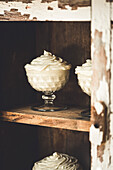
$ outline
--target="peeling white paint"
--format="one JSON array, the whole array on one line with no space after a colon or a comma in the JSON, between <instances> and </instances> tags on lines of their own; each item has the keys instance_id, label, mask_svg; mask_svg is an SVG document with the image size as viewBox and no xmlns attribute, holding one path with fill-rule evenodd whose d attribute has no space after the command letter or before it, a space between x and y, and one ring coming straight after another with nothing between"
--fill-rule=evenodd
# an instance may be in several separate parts
<instances>
[{"instance_id":1,"label":"peeling white paint","mask_svg":"<svg viewBox=\"0 0 113 170\"><path fill-rule=\"evenodd\" d=\"M109 89L108 84L105 78L105 76L103 76L103 78L100 82L100 84L98 90L96 92L97 101L103 101L106 105L107 107L109 104Z\"/></svg>"},{"instance_id":2,"label":"peeling white paint","mask_svg":"<svg viewBox=\"0 0 113 170\"><path fill-rule=\"evenodd\" d=\"M111 142L110 140L111 145L110 154L113 155L113 137L111 137ZM111 156L111 162L113 162L113 156ZM113 170L113 166L112 164L112 169L110 170Z\"/></svg>"},{"instance_id":3,"label":"peeling white paint","mask_svg":"<svg viewBox=\"0 0 113 170\"><path fill-rule=\"evenodd\" d=\"M58 1L54 1L50 3L41 3L41 0L35 0L31 2L33 3L12 2L5 3L7 2L0 1L0 14L4 14L4 10L6 10L10 11L11 8L17 8L19 12L21 12L22 16L24 14L30 14L30 19L33 19L33 17L37 17L37 20L40 21L47 21L45 20L52 21L89 21L91 20L90 9L92 8L88 7L78 7L78 9L76 10L71 10L71 8L67 7L67 9L62 9L58 8ZM48 6L49 6L54 9L52 10L48 10ZM26 6L28 6L27 10L26 7Z\"/></svg>"},{"instance_id":4,"label":"peeling white paint","mask_svg":"<svg viewBox=\"0 0 113 170\"><path fill-rule=\"evenodd\" d=\"M107 128L107 134L105 137L106 140L105 143L101 143L102 137L102 135L99 130L99 128L98 127L96 131L94 128L95 128L94 125L91 127L90 132L91 150L91 154L92 160L91 159L92 164L91 166L91 170L112 170L113 164L113 149L111 143L113 143L113 141L109 136L109 106L110 102L109 97L109 92L108 76L106 80L106 75L105 75L102 77L100 76L100 80L99 77L99 76L97 76L99 80L97 82L99 82L99 86L95 95L94 92L95 92L95 88L94 91L91 93L95 96L92 96L92 102L94 105L94 106L96 109L98 115L101 113L102 109L102 108L98 102L100 101L104 103L107 107L107 117L108 119L106 120ZM101 48L105 50L105 55L101 56L102 57L106 57L107 62L106 69L106 73L107 75L107 71L110 70L111 62L110 64L111 59L110 50L110 42L111 38L110 36L111 32L110 28L111 30L111 3L106 1L107 0L92 0L92 24L91 22L92 37L93 41L95 36L95 31L99 32L102 37L102 41L97 47L101 49ZM95 50L94 41L91 47L91 55L93 62L95 65L96 67L95 56ZM103 73L105 73L105 70L99 70L103 72L100 73L100 75L103 75ZM97 135L99 139L99 143L97 140ZM106 64L104 63L99 63L102 64ZM99 132L100 134L101 136L99 136ZM96 146L100 144L100 146ZM95 102L97 102L98 103L93 103ZM99 72L95 73L98 74L98 73ZM113 86L113 81L112 84ZM112 123L113 125L113 120ZM94 138L93 136L94 133ZM103 136L105 135L104 133Z\"/></svg>"},{"instance_id":5,"label":"peeling white paint","mask_svg":"<svg viewBox=\"0 0 113 170\"><path fill-rule=\"evenodd\" d=\"M105 34L109 31L108 28L110 29L110 24L108 18L107 20L109 14L109 18L110 16L110 7L109 9L110 4L105 2L107 1L105 0L95 0L94 8L92 8L92 13L94 13L99 17L94 17L96 16L92 15L92 20L93 18L96 20L92 21L95 23L95 29L96 27L99 32L103 32L104 30L103 37L103 42L107 42L105 40L107 39L105 38L109 36ZM100 20L100 16L101 18L101 23ZM94 33L92 36L94 37ZM97 6L98 4L98 8ZM104 14L103 12L104 10ZM103 26L102 24L103 22Z\"/></svg>"},{"instance_id":6,"label":"peeling white paint","mask_svg":"<svg viewBox=\"0 0 113 170\"><path fill-rule=\"evenodd\" d=\"M92 161L92 165L91 170L100 170L98 168L102 169L103 170L113 170L112 167L113 169L113 167L110 163L109 154L110 156L109 144L110 146L109 141L106 142L106 147L104 151L103 155L101 155L103 160L103 162L100 162L100 158L98 157L97 156L97 145L96 144L92 144L91 150L93 157ZM113 153L113 148L112 151Z\"/></svg>"},{"instance_id":7,"label":"peeling white paint","mask_svg":"<svg viewBox=\"0 0 113 170\"><path fill-rule=\"evenodd\" d=\"M105 49L107 58L107 61L106 70L109 70L110 68L110 48L109 50L110 44L110 28L111 30L110 26L111 26L109 21L108 18L111 18L111 12L110 3L106 3L106 0L95 0L94 5L94 7L92 7L92 13L95 14L95 15L92 15L92 18L93 24L96 26L92 27L92 30L95 29L96 31L96 29L100 32L102 32L102 41L105 45ZM96 32L92 31L92 35L93 40L94 38L94 33ZM93 58L93 53L95 49L92 49L92 56ZM99 17L95 17L96 14L96 16L97 16ZM101 22L99 21L101 20ZM101 16L101 19L100 18Z\"/></svg>"},{"instance_id":8,"label":"peeling white paint","mask_svg":"<svg viewBox=\"0 0 113 170\"><path fill-rule=\"evenodd\" d=\"M109 157L107 154L108 157L105 158L107 159L102 162L106 163L102 165L100 162L99 158L97 156L97 145L93 144L92 145L91 150L93 157L92 161L92 165L91 170L113 170L113 169L110 169L112 168L106 165L110 164L108 162ZM103 159L104 159L104 158L103 157Z\"/></svg>"},{"instance_id":9,"label":"peeling white paint","mask_svg":"<svg viewBox=\"0 0 113 170\"><path fill-rule=\"evenodd\" d=\"M113 169L111 169L112 161L111 163L109 158L110 156L110 141L108 141L110 140L106 141L105 149L104 150L104 154L102 155L103 159L103 163L102 164L100 163L102 165L100 165L102 168L102 170L109 170L113 170Z\"/></svg>"},{"instance_id":10,"label":"peeling white paint","mask_svg":"<svg viewBox=\"0 0 113 170\"><path fill-rule=\"evenodd\" d=\"M91 151L92 155L97 155L97 145L96 145L92 143L91 147ZM96 161L98 160L92 159L92 167L91 165L92 168L90 169L95 170L96 168L95 161Z\"/></svg>"},{"instance_id":11,"label":"peeling white paint","mask_svg":"<svg viewBox=\"0 0 113 170\"><path fill-rule=\"evenodd\" d=\"M91 143L97 145L101 145L101 143L103 139L103 132L99 130L101 129L99 128L94 128L96 127L92 124L90 128L90 139Z\"/></svg>"},{"instance_id":12,"label":"peeling white paint","mask_svg":"<svg viewBox=\"0 0 113 170\"><path fill-rule=\"evenodd\" d=\"M110 115L110 146L111 144L110 150L110 154L113 155L113 111ZM111 156L111 162L113 162L113 156ZM111 170L113 169L113 165L112 164L112 169ZM113 100L112 103L113 105ZM112 83L112 85L113 85L113 84Z\"/></svg>"},{"instance_id":13,"label":"peeling white paint","mask_svg":"<svg viewBox=\"0 0 113 170\"><path fill-rule=\"evenodd\" d=\"M111 19L113 22L113 3L111 3Z\"/></svg>"},{"instance_id":14,"label":"peeling white paint","mask_svg":"<svg viewBox=\"0 0 113 170\"><path fill-rule=\"evenodd\" d=\"M100 115L104 109L103 105L99 102L95 102L95 104L94 105L98 115Z\"/></svg>"},{"instance_id":15,"label":"peeling white paint","mask_svg":"<svg viewBox=\"0 0 113 170\"><path fill-rule=\"evenodd\" d=\"M112 28L112 33L111 38L112 42L111 40L111 71L112 69L111 74L111 83L110 88L111 94L110 95L111 99L111 103L110 108L112 113L113 111L113 30ZM113 133L112 132L112 134L113 134Z\"/></svg>"},{"instance_id":16,"label":"peeling white paint","mask_svg":"<svg viewBox=\"0 0 113 170\"><path fill-rule=\"evenodd\" d=\"M102 170L102 168L101 167L97 167L96 170Z\"/></svg>"}]
</instances>

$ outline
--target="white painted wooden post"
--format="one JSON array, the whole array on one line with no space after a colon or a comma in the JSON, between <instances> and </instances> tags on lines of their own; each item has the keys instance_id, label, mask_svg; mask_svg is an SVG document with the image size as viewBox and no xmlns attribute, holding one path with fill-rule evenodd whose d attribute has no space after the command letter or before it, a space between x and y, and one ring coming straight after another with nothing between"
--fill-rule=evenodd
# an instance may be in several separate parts
<instances>
[{"instance_id":1,"label":"white painted wooden post","mask_svg":"<svg viewBox=\"0 0 113 170\"><path fill-rule=\"evenodd\" d=\"M91 106L91 111L92 117L91 115L92 124L90 130L91 152L91 170L113 170L113 136L113 129L112 131L113 125L113 119L111 119L110 104L111 100L110 89L110 84L111 62L111 54L110 49L111 43L110 45L111 37L111 3L106 1L107 0L92 0L92 20L91 25L92 37L91 54L93 65L92 89ZM112 82L111 86L112 84L113 86L113 80Z\"/></svg>"},{"instance_id":2,"label":"white painted wooden post","mask_svg":"<svg viewBox=\"0 0 113 170\"><path fill-rule=\"evenodd\" d=\"M110 137L111 135L110 141L110 145L111 143L110 148L110 153L112 156L111 155L112 168L113 170L113 24L112 26L112 30L111 34L112 32L111 41L111 84L109 85L111 85L110 89L111 95L111 100L110 103L111 103L110 107L111 105L110 110L111 111L110 118ZM113 10L112 12L112 19L113 17ZM112 5L113 7L113 2Z\"/></svg>"}]
</instances>

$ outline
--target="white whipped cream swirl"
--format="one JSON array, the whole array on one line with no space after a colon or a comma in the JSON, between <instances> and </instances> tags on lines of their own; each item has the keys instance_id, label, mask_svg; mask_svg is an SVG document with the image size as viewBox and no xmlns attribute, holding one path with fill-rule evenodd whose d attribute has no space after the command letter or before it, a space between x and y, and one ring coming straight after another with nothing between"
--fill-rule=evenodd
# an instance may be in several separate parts
<instances>
[{"instance_id":1,"label":"white whipped cream swirl","mask_svg":"<svg viewBox=\"0 0 113 170\"><path fill-rule=\"evenodd\" d=\"M55 152L55 153L52 154L54 155L45 158L40 161L36 162L33 167L32 170L62 170L60 169L67 170L82 170L81 166L79 165L78 160L74 157L66 155L68 154L63 154Z\"/></svg>"},{"instance_id":2,"label":"white whipped cream swirl","mask_svg":"<svg viewBox=\"0 0 113 170\"><path fill-rule=\"evenodd\" d=\"M92 76L92 60L88 59L87 58L86 63L82 64L82 66L77 66L75 69L75 74L82 74L88 76Z\"/></svg>"},{"instance_id":3,"label":"white whipped cream swirl","mask_svg":"<svg viewBox=\"0 0 113 170\"><path fill-rule=\"evenodd\" d=\"M45 71L54 70L68 70L72 67L71 66L70 64L66 64L68 63L59 57L55 57L57 56L51 54L51 53L44 50L44 54L39 57L35 58L37 59L32 60L32 61L31 63L26 65L25 67L30 70L40 71L47 70Z\"/></svg>"}]
</instances>

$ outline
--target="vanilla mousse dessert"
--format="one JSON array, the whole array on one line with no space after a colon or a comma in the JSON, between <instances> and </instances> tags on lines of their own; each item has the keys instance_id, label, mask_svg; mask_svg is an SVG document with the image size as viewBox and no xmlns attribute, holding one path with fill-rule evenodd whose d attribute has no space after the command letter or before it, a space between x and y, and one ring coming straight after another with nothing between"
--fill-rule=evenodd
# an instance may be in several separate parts
<instances>
[{"instance_id":1,"label":"vanilla mousse dessert","mask_svg":"<svg viewBox=\"0 0 113 170\"><path fill-rule=\"evenodd\" d=\"M82 169L78 161L75 157L69 156L70 155L54 152L56 153L52 153L54 154L45 158L40 161L36 162L33 167L32 170L82 170Z\"/></svg>"},{"instance_id":2,"label":"vanilla mousse dessert","mask_svg":"<svg viewBox=\"0 0 113 170\"><path fill-rule=\"evenodd\" d=\"M56 57L56 56L51 54L50 52L44 51L44 54L39 57L38 57L31 62L30 64L26 64L25 67L26 72L28 79L28 80L31 85L35 90L44 92L45 91L50 91L54 92L59 90L60 89L65 85L69 78L69 74L71 66L70 64L67 64L67 62L60 58Z\"/></svg>"},{"instance_id":3,"label":"vanilla mousse dessert","mask_svg":"<svg viewBox=\"0 0 113 170\"><path fill-rule=\"evenodd\" d=\"M87 95L91 96L91 87L92 73L92 61L89 59L85 61L87 62L81 65L83 66L77 66L75 69L75 74L77 74L78 82L78 83L82 89L84 93L85 92Z\"/></svg>"},{"instance_id":4,"label":"vanilla mousse dessert","mask_svg":"<svg viewBox=\"0 0 113 170\"><path fill-rule=\"evenodd\" d=\"M44 54L37 58L32 60L32 61L30 64L26 64L25 67L27 77L30 84L36 91L39 91L43 92L42 99L44 99L44 102L45 104L39 107L37 106L32 107L33 110L44 111L56 111L65 109L68 107L57 106L56 108L53 103L53 102L56 97L53 93L56 91L57 91L64 87L64 86L67 82L69 78L69 76L71 65L59 57L55 57L57 56L51 54L50 52L44 51Z\"/></svg>"}]
</instances>

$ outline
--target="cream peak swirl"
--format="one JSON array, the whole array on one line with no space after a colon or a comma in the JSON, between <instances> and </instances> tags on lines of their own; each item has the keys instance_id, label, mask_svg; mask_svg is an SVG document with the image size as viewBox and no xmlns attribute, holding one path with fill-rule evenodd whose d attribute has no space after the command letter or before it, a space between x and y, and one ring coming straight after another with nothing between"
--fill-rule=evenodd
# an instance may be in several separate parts
<instances>
[{"instance_id":1,"label":"cream peak swirl","mask_svg":"<svg viewBox=\"0 0 113 170\"><path fill-rule=\"evenodd\" d=\"M82 170L81 166L79 165L78 160L74 157L66 155L68 154L63 154L55 152L56 153L52 153L54 154L50 156L43 159L42 160L35 163L33 169L31 170L62 170L60 169L67 170Z\"/></svg>"},{"instance_id":2,"label":"cream peak swirl","mask_svg":"<svg viewBox=\"0 0 113 170\"><path fill-rule=\"evenodd\" d=\"M46 70L46 71L53 70L68 70L72 67L71 66L69 63L68 65L66 61L63 61L63 59L59 57L57 57L51 53L44 50L44 54L39 57L38 56L35 60L34 58L31 63L26 65L25 67L31 70L32 69L36 71L37 69L37 71L41 71Z\"/></svg>"},{"instance_id":3,"label":"cream peak swirl","mask_svg":"<svg viewBox=\"0 0 113 170\"><path fill-rule=\"evenodd\" d=\"M93 72L92 71L92 60L88 59L87 58L86 63L82 64L82 66L77 66L75 69L75 74L84 74L88 76L88 75L91 76Z\"/></svg>"}]
</instances>

